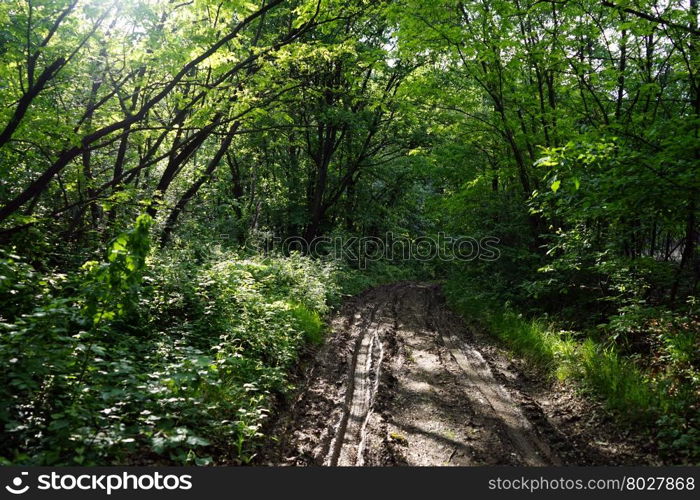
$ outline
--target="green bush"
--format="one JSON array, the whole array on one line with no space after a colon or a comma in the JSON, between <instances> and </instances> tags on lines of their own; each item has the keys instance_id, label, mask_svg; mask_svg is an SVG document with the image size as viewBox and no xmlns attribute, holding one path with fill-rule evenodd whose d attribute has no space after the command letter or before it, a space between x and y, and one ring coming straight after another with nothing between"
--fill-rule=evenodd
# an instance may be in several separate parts
<instances>
[{"instance_id":1,"label":"green bush","mask_svg":"<svg viewBox=\"0 0 700 500\"><path fill-rule=\"evenodd\" d=\"M298 255L286 257L246 257L217 249L199 250L195 259L188 249L161 254L149 254L148 217L140 217L132 229L117 236L108 247L104 261L91 261L67 277L41 274L15 254L1 256L0 296L3 305L0 326L0 361L5 368L0 377L0 417L4 446L0 456L0 463L46 465L69 464L250 462L262 437L261 429L277 395L284 395L291 389L288 376L303 348L323 341L323 317L340 294L336 267Z\"/></svg>"}]
</instances>

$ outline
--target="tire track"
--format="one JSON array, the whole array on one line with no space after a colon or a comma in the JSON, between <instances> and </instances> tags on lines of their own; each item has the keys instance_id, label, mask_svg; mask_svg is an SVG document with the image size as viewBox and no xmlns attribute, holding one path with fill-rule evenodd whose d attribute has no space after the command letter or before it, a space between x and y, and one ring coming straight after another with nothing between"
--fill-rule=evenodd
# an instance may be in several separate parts
<instances>
[{"instance_id":1,"label":"tire track","mask_svg":"<svg viewBox=\"0 0 700 500\"><path fill-rule=\"evenodd\" d=\"M381 337L391 334L392 324L382 315L392 304L379 297L373 304L368 314L366 314L358 329L357 337L350 369L349 383L345 395L345 407L330 446L330 452L324 461L324 465L357 466L363 465L367 423L379 386L384 351Z\"/></svg>"}]
</instances>

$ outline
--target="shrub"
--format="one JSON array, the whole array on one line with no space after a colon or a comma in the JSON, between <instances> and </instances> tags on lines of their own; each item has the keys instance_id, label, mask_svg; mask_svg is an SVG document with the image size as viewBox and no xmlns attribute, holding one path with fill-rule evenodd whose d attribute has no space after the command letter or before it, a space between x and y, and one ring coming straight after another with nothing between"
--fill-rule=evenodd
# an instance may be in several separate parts
<instances>
[{"instance_id":1,"label":"shrub","mask_svg":"<svg viewBox=\"0 0 700 500\"><path fill-rule=\"evenodd\" d=\"M250 462L262 437L261 429L276 395L285 395L291 388L288 375L305 346L323 341L323 316L339 295L338 271L334 266L297 255L286 257L248 257L215 249L198 249L196 257L187 248L165 254L149 254L148 217L140 217L132 228L111 241L103 261L90 261L67 277L42 274L16 255L1 255L0 295L3 314L0 323L0 360L5 368L0 376L0 419L4 444L1 463L48 465L65 464Z\"/></svg>"}]
</instances>

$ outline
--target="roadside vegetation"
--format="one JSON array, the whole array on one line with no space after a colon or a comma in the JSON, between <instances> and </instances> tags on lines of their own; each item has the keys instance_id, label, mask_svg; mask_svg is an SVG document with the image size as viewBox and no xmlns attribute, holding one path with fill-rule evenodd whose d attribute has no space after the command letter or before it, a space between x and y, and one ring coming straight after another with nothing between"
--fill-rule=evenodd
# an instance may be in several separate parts
<instances>
[{"instance_id":1,"label":"roadside vegetation","mask_svg":"<svg viewBox=\"0 0 700 500\"><path fill-rule=\"evenodd\" d=\"M700 462L700 443L698 414L696 409L698 386L697 369L693 365L696 354L693 335L669 324L659 331L658 347L653 360L637 355L625 355L619 345L596 332L585 332L563 329L563 322L546 316L526 316L507 305L490 303L478 297L468 295L458 284L448 282L446 289L450 305L475 327L498 339L515 355L524 358L538 371L551 379L573 384L575 389L603 402L623 427L641 426L659 446L661 454L674 462L691 464Z\"/></svg>"},{"instance_id":2,"label":"roadside vegetation","mask_svg":"<svg viewBox=\"0 0 700 500\"><path fill-rule=\"evenodd\" d=\"M38 271L19 256L4 253L0 262L3 277L0 298L15 307L3 310L0 384L1 416L5 426L2 456L3 463L43 465L65 464L148 463L208 464L216 462L247 463L263 437L260 431L275 399L290 391L289 375L303 352L323 342L325 331L323 317L340 298L339 283L342 272L334 266L300 256L278 257L247 256L205 245L148 256L148 217L142 217L133 229L114 239L103 261L89 261L74 275Z\"/></svg>"}]
</instances>

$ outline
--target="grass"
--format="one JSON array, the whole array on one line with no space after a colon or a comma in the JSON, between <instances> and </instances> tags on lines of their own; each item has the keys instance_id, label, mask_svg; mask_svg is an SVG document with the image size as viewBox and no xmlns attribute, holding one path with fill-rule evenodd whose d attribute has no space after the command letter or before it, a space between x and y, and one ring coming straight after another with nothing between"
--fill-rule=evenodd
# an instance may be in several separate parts
<instances>
[{"instance_id":1,"label":"grass","mask_svg":"<svg viewBox=\"0 0 700 500\"><path fill-rule=\"evenodd\" d=\"M650 424L657 420L669 406L668 395L659 387L651 382L643 372L629 361L623 358L612 349L602 347L588 338L579 347L577 351L577 357L580 375L587 385L603 398L607 406L629 420Z\"/></svg>"},{"instance_id":2,"label":"grass","mask_svg":"<svg viewBox=\"0 0 700 500\"><path fill-rule=\"evenodd\" d=\"M323 343L324 339L324 323L318 312L311 310L305 306L300 304L294 304L290 309L291 314L296 321L298 327L302 332L306 342L313 345L319 345Z\"/></svg>"},{"instance_id":3,"label":"grass","mask_svg":"<svg viewBox=\"0 0 700 500\"><path fill-rule=\"evenodd\" d=\"M489 323L489 329L493 332L512 349L548 371L556 374L557 378L562 379L568 378L571 374L576 353L577 344L569 332L561 331L556 331L541 320L528 320L513 312L507 311L500 313L493 314Z\"/></svg>"}]
</instances>

